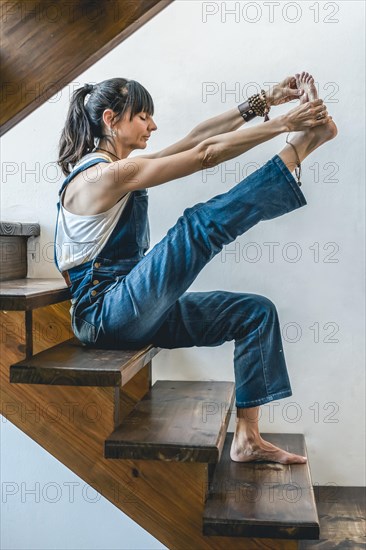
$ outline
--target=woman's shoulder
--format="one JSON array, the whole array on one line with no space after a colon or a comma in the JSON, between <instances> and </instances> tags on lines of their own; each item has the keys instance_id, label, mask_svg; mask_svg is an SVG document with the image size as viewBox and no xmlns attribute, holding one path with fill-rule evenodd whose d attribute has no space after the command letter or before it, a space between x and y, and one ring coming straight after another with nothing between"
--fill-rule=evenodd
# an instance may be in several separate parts
<instances>
[{"instance_id":1,"label":"woman's shoulder","mask_svg":"<svg viewBox=\"0 0 366 550\"><path fill-rule=\"evenodd\" d=\"M91 152L83 156L73 167L72 171L74 171L82 166L86 165L90 162L92 161L106 162L111 163L111 161L109 157L103 153Z\"/></svg>"},{"instance_id":2,"label":"woman's shoulder","mask_svg":"<svg viewBox=\"0 0 366 550\"><path fill-rule=\"evenodd\" d=\"M113 162L107 156L100 153L90 153L83 156L74 167L70 175L68 183L62 200L62 206L72 214L79 215L96 215L107 211L113 207L121 198L121 192L115 185L111 185L111 181L114 182L114 178L104 178L104 171L108 169L107 164ZM99 167L98 163L106 163Z\"/></svg>"},{"instance_id":3,"label":"woman's shoulder","mask_svg":"<svg viewBox=\"0 0 366 550\"><path fill-rule=\"evenodd\" d=\"M92 152L85 155L81 158L73 165L72 165L69 173L64 180L63 185L69 184L72 180L77 179L78 175L82 172L86 171L90 168L92 172L94 167L100 163L106 164L110 164L111 162L110 158L104 154Z\"/></svg>"}]
</instances>

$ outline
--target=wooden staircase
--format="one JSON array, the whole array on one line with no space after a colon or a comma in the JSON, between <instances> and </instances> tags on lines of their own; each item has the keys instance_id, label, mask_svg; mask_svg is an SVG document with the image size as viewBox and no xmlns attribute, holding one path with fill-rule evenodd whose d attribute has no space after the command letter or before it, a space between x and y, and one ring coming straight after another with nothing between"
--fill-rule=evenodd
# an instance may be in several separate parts
<instances>
[{"instance_id":1,"label":"wooden staircase","mask_svg":"<svg viewBox=\"0 0 366 550\"><path fill-rule=\"evenodd\" d=\"M234 399L233 382L159 380L152 386L152 359L160 350L151 345L139 350L99 350L83 346L73 335L70 322L70 294L62 279L21 279L1 281L0 306L1 337L0 378L1 414L170 549L185 550L217 549L280 550L297 549L299 539L319 538L319 526L308 465L285 466L272 464L237 464L230 460L229 451L232 434L227 432ZM113 0L104 2L29 0L25 2L5 2L2 7L1 130L2 135L56 93L171 2L171 0ZM267 437L279 442L291 451L306 454L303 436L271 434Z\"/></svg>"},{"instance_id":2,"label":"wooden staircase","mask_svg":"<svg viewBox=\"0 0 366 550\"><path fill-rule=\"evenodd\" d=\"M319 525L308 465L285 466L271 463L240 464L230 461L229 452L232 434L227 432L234 399L234 386L232 382L158 380L152 385L152 357L161 350L152 346L139 350L99 350L84 346L73 336L70 325L68 291L61 280L25 280L3 282L0 299L2 340L1 359L1 411L4 416L169 548L181 550L231 548L284 550L298 548L299 540L319 538ZM267 434L268 439L285 446L291 451L306 454L303 435Z\"/></svg>"}]
</instances>

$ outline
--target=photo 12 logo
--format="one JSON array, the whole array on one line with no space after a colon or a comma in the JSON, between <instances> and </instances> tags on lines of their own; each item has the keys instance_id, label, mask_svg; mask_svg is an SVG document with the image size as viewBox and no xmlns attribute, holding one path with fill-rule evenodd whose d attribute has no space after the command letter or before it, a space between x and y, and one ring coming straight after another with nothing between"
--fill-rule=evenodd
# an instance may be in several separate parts
<instances>
[{"instance_id":1,"label":"photo 12 logo","mask_svg":"<svg viewBox=\"0 0 366 550\"><path fill-rule=\"evenodd\" d=\"M220 82L210 81L201 82L201 98L203 103L207 103L211 97L218 97L221 103L239 103L254 94L260 93L263 88L267 94L272 87L279 84L279 82L265 82L261 83L253 81L244 83L239 81L231 82L224 81ZM314 82L319 97L327 104L339 103L337 95L340 90L338 83L334 82L326 82L324 83Z\"/></svg>"},{"instance_id":2,"label":"photo 12 logo","mask_svg":"<svg viewBox=\"0 0 366 550\"><path fill-rule=\"evenodd\" d=\"M330 24L339 23L339 17L340 7L338 3L334 2L277 2L271 1L267 2L219 1L202 2L202 8L201 15L203 23L217 22L224 23L230 22L251 24L261 22L274 23L280 20L290 24L295 24L302 20L305 16L310 18L313 23L325 23Z\"/></svg>"}]
</instances>

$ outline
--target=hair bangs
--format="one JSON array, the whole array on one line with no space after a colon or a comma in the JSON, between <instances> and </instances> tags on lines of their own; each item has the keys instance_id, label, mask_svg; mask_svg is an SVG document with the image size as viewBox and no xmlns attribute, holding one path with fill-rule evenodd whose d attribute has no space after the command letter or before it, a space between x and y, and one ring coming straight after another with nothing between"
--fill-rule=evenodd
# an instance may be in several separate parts
<instances>
[{"instance_id":1,"label":"hair bangs","mask_svg":"<svg viewBox=\"0 0 366 550\"><path fill-rule=\"evenodd\" d=\"M132 117L141 112L145 112L151 116L155 115L154 114L154 105L153 100L150 94L143 85L138 82L133 80L129 80L127 84L128 90L128 95L127 104L131 109L130 120L132 120Z\"/></svg>"}]
</instances>

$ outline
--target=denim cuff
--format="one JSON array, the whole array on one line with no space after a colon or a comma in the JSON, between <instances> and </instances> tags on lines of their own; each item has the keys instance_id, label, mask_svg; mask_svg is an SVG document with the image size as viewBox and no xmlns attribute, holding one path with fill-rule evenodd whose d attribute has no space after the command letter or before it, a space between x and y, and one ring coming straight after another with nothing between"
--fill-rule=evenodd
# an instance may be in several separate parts
<instances>
[{"instance_id":1,"label":"denim cuff","mask_svg":"<svg viewBox=\"0 0 366 550\"><path fill-rule=\"evenodd\" d=\"M280 155L275 155L272 160L290 184L299 202L299 206L303 206L307 204L305 197L300 188L298 184L293 176L290 171L279 156Z\"/></svg>"}]
</instances>

